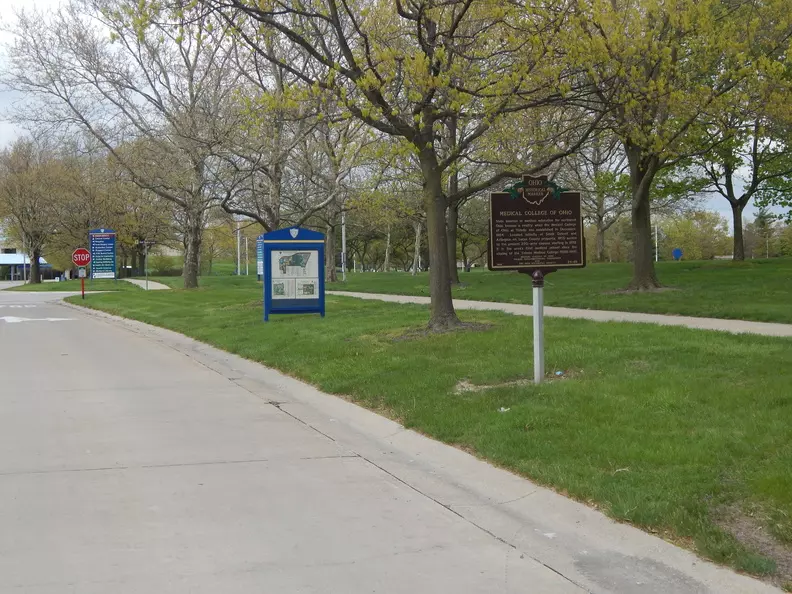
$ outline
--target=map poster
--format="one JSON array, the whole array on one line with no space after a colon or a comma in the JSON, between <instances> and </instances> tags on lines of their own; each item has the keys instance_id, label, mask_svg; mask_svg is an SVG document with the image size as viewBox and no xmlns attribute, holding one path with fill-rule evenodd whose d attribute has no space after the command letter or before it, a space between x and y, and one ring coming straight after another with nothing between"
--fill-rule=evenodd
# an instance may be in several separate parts
<instances>
[{"instance_id":1,"label":"map poster","mask_svg":"<svg viewBox=\"0 0 792 594\"><path fill-rule=\"evenodd\" d=\"M273 250L271 254L272 288L272 300L299 299L318 299L319 289L319 252L315 250Z\"/></svg>"}]
</instances>

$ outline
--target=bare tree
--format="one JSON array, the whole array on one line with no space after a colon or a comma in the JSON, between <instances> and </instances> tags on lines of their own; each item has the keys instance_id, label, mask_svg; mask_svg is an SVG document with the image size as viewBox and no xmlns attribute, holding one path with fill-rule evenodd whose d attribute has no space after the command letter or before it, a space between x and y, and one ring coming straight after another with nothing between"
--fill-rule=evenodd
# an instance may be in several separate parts
<instances>
[{"instance_id":1,"label":"bare tree","mask_svg":"<svg viewBox=\"0 0 792 594\"><path fill-rule=\"evenodd\" d=\"M95 137L127 172L132 182L172 203L180 218L184 235L184 287L197 287L199 253L206 212L220 200L211 192L207 172L211 160L237 123L232 119L235 82L240 76L233 66L232 38L223 22L187 8L167 13L169 25L162 25L164 8L149 5L141 14L140 3L132 0L73 0L50 16L36 12L21 12L12 31L16 39L9 50L10 66L4 77L8 86L37 99L19 110L17 118L85 130ZM134 144L135 151L121 151L120 147Z\"/></svg>"}]
</instances>

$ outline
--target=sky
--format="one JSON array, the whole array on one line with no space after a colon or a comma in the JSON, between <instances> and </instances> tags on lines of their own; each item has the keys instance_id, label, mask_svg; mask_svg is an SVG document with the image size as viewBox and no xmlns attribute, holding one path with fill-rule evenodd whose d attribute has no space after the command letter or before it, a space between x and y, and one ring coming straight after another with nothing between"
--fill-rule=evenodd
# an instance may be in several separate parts
<instances>
[{"instance_id":1,"label":"sky","mask_svg":"<svg viewBox=\"0 0 792 594\"><path fill-rule=\"evenodd\" d=\"M0 89L0 149L8 145L21 134L22 130L4 119L6 113L17 101L24 101L25 97L17 93ZM0 0L0 22L4 27L14 22L15 12L21 9L26 10L36 8L44 10L52 10L57 8L61 0ZM727 201L722 196L713 196L706 201L705 208L716 211L726 218L731 229L731 209ZM12 36L4 32L0 31L0 58L0 68L5 63L5 45L11 42ZM743 217L747 220L751 220L755 212L753 205L749 205Z\"/></svg>"},{"instance_id":2,"label":"sky","mask_svg":"<svg viewBox=\"0 0 792 594\"><path fill-rule=\"evenodd\" d=\"M0 0L0 28L4 29L14 22L16 12L20 10L29 10L35 8L42 10L51 10L57 8L61 0ZM21 130L6 120L6 113L17 101L24 100L23 96L16 93L0 89L0 148L4 148L21 134ZM5 63L6 47L13 39L12 35L0 30L0 67Z\"/></svg>"}]
</instances>

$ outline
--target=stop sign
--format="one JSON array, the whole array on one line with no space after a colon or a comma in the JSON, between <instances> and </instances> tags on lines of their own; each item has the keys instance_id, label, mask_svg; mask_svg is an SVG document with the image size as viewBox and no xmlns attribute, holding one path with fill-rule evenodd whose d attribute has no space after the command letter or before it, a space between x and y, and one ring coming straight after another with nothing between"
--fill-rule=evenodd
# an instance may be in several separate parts
<instances>
[{"instance_id":1,"label":"stop sign","mask_svg":"<svg viewBox=\"0 0 792 594\"><path fill-rule=\"evenodd\" d=\"M79 267L84 267L90 264L91 260L91 255L88 249L82 248L78 248L73 252L72 259L74 264Z\"/></svg>"}]
</instances>

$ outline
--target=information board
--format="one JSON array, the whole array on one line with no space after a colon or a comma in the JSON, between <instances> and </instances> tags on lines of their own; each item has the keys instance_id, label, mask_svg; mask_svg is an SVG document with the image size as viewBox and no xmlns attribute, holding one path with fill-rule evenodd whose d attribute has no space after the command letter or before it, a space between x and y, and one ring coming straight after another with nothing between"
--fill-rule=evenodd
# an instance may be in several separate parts
<instances>
[{"instance_id":1,"label":"information board","mask_svg":"<svg viewBox=\"0 0 792 594\"><path fill-rule=\"evenodd\" d=\"M546 178L525 177L522 191L516 196L509 192L494 192L490 194L489 269L494 270L529 270L585 267L585 260L583 225L580 194L575 192L554 192L552 188L544 186Z\"/></svg>"},{"instance_id":2,"label":"information board","mask_svg":"<svg viewBox=\"0 0 792 594\"><path fill-rule=\"evenodd\" d=\"M261 237L263 248L264 319L268 321L270 313L319 313L324 317L325 309L324 284L324 258L325 236L318 232L301 228L290 228L267 233Z\"/></svg>"},{"instance_id":3,"label":"information board","mask_svg":"<svg viewBox=\"0 0 792 594\"><path fill-rule=\"evenodd\" d=\"M89 232L89 244L91 255L91 279L116 279L116 233L111 229L96 229Z\"/></svg>"}]
</instances>

